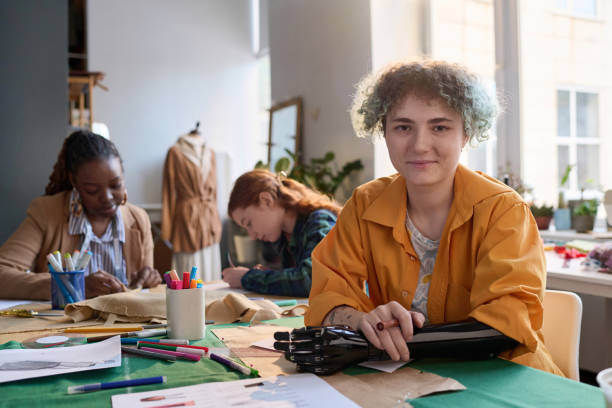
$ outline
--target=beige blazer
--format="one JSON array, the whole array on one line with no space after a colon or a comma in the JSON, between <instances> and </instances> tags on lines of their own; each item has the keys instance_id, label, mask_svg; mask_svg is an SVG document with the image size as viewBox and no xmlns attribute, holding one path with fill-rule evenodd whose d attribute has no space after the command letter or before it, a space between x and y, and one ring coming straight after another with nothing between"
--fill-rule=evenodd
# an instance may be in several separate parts
<instances>
[{"instance_id":1,"label":"beige blazer","mask_svg":"<svg viewBox=\"0 0 612 408\"><path fill-rule=\"evenodd\" d=\"M210 169L205 180L200 168L186 157L176 144L168 150L164 167L162 193L162 210L161 237L171 242L175 253L180 252L193 253L219 242L221 238L222 227L217 206L217 191L215 154L211 155Z\"/></svg>"},{"instance_id":2,"label":"beige blazer","mask_svg":"<svg viewBox=\"0 0 612 408\"><path fill-rule=\"evenodd\" d=\"M69 235L68 230L70 190L53 195L37 197L31 203L28 209L26 218L18 228L0 248L0 299L50 299L50 280L46 257L52 251L59 250L63 253L72 252L80 247L81 235ZM123 254L126 264L128 283L132 280L135 273L146 266L153 267L153 242L149 217L143 209L128 203L120 207L125 229L125 243L123 247Z\"/></svg>"}]
</instances>

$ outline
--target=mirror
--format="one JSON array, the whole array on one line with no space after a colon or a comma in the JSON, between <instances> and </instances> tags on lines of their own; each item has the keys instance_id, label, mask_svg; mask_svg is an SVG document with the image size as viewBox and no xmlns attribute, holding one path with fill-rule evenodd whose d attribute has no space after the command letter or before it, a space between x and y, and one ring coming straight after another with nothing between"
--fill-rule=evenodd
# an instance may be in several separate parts
<instances>
[{"instance_id":1,"label":"mirror","mask_svg":"<svg viewBox=\"0 0 612 408\"><path fill-rule=\"evenodd\" d=\"M298 161L301 154L302 106L302 97L297 97L275 105L270 108L268 151L268 162L272 171L279 158L288 156L284 149L288 149L296 154Z\"/></svg>"}]
</instances>

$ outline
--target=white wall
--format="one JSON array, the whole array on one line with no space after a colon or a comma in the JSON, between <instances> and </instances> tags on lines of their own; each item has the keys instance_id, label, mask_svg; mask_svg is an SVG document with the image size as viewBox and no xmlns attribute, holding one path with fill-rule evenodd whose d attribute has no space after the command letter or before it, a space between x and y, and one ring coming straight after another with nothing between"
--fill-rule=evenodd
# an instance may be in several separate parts
<instances>
[{"instance_id":1,"label":"white wall","mask_svg":"<svg viewBox=\"0 0 612 408\"><path fill-rule=\"evenodd\" d=\"M371 70L372 65L370 31L370 19L369 0L270 0L269 5L269 31L271 74L271 95L273 104L301 95L304 103L303 144L304 158L319 157L331 149L336 155L336 161L340 166L348 161L360 158L366 168L351 182L353 186L373 178L373 145L368 141L356 138L352 129L349 112L354 86L360 78ZM349 185L345 190L338 193L337 198L342 199L351 193Z\"/></svg>"},{"instance_id":2,"label":"white wall","mask_svg":"<svg viewBox=\"0 0 612 408\"><path fill-rule=\"evenodd\" d=\"M103 82L109 89L108 93L97 88L94 94L94 112L96 120L108 124L111 138L117 145L123 157L130 201L137 204L160 203L163 164L167 150L181 133L188 132L199 119L205 136L213 149L230 153L233 178L252 167L258 158L265 157L265 135L261 134L257 119L257 65L251 51L249 1L185 0L166 1L158 0L89 0L88 5L88 29L89 69L107 74Z\"/></svg>"},{"instance_id":3,"label":"white wall","mask_svg":"<svg viewBox=\"0 0 612 408\"><path fill-rule=\"evenodd\" d=\"M377 71L389 64L401 60L419 60L429 53L429 10L425 0L415 0L407 2L403 0L372 0L371 5L371 28L373 69ZM386 176L397 172L390 161L389 154L384 139L375 139L374 144L374 177Z\"/></svg>"}]
</instances>

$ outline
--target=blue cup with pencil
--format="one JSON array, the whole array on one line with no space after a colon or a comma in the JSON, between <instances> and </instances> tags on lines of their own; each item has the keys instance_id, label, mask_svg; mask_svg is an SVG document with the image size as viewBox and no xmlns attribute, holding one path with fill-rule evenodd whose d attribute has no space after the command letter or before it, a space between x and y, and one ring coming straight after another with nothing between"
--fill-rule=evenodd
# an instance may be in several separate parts
<instances>
[{"instance_id":1,"label":"blue cup with pencil","mask_svg":"<svg viewBox=\"0 0 612 408\"><path fill-rule=\"evenodd\" d=\"M78 302L85 299L85 284L84 280L88 262L91 256L91 252L87 252L79 257L77 251L72 255L67 252L64 256L64 263L62 263L62 257L60 251L56 251L47 255L47 259L49 263L49 269L51 276L51 297L52 309L59 309L63 310L67 304Z\"/></svg>"}]
</instances>

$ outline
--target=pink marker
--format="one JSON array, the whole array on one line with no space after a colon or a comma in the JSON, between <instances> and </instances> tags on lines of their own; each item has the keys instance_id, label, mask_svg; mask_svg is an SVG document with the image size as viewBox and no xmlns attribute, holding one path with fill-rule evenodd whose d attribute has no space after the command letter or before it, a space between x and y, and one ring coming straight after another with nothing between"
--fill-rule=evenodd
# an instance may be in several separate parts
<instances>
[{"instance_id":1,"label":"pink marker","mask_svg":"<svg viewBox=\"0 0 612 408\"><path fill-rule=\"evenodd\" d=\"M201 357L200 355L173 351L159 349L146 347L141 347L140 349L142 350L159 353L175 356L194 361L200 361Z\"/></svg>"},{"instance_id":2,"label":"pink marker","mask_svg":"<svg viewBox=\"0 0 612 408\"><path fill-rule=\"evenodd\" d=\"M183 278L182 289L189 289L190 287L190 273L188 272L183 272Z\"/></svg>"}]
</instances>

